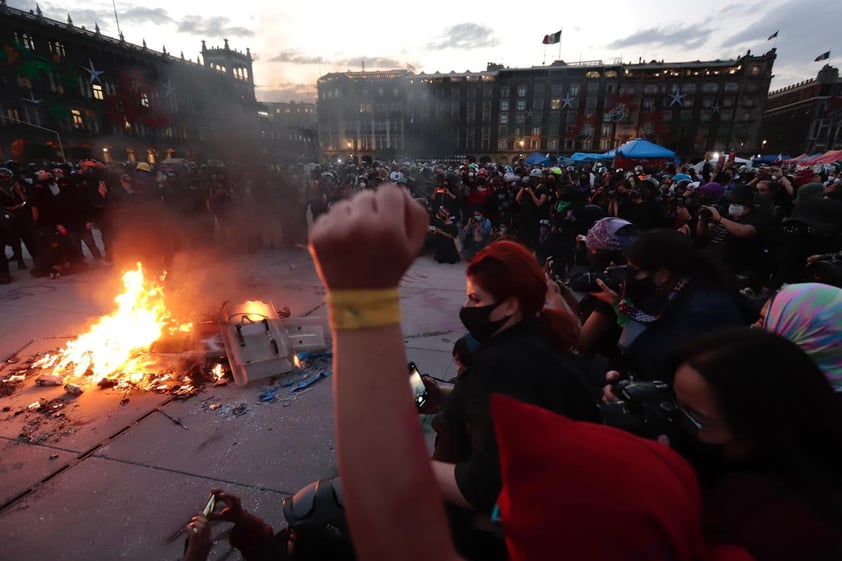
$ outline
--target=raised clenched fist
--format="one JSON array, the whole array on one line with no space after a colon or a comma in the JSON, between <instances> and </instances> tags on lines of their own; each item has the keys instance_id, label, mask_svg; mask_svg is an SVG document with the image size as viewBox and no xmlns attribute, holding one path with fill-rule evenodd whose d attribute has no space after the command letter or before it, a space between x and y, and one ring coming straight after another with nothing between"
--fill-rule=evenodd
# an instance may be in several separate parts
<instances>
[{"instance_id":1,"label":"raised clenched fist","mask_svg":"<svg viewBox=\"0 0 842 561\"><path fill-rule=\"evenodd\" d=\"M363 191L352 199L338 203L326 214L321 216L312 229L310 236L310 250L315 260L318 272L326 288L334 290L384 289L396 287L406 271L421 251L427 232L429 217L426 210L411 197L408 191L394 184L388 184L374 191Z\"/></svg>"}]
</instances>

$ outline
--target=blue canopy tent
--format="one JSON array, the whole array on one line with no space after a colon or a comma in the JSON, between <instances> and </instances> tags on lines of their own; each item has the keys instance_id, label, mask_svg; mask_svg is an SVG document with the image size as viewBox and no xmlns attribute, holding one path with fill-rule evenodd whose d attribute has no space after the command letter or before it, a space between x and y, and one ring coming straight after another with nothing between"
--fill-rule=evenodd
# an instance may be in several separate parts
<instances>
[{"instance_id":1,"label":"blue canopy tent","mask_svg":"<svg viewBox=\"0 0 842 561\"><path fill-rule=\"evenodd\" d=\"M570 159L574 162L578 163L582 162L586 162L602 160L609 160L613 158L613 155L610 156L606 154L580 153L574 153Z\"/></svg>"},{"instance_id":2,"label":"blue canopy tent","mask_svg":"<svg viewBox=\"0 0 842 561\"><path fill-rule=\"evenodd\" d=\"M630 141L624 144L616 149L616 156L623 157L629 159L674 159L676 155L675 152L646 140L638 138Z\"/></svg>"},{"instance_id":3,"label":"blue canopy tent","mask_svg":"<svg viewBox=\"0 0 842 561\"><path fill-rule=\"evenodd\" d=\"M550 158L545 155L538 152L534 152L524 160L524 163L530 166L548 166L553 162Z\"/></svg>"},{"instance_id":4,"label":"blue canopy tent","mask_svg":"<svg viewBox=\"0 0 842 561\"><path fill-rule=\"evenodd\" d=\"M617 148L614 161L614 167L627 169L639 163L650 162L653 160L659 160L663 162L671 161L675 161L676 156L675 152L646 140L638 138L630 141Z\"/></svg>"}]
</instances>

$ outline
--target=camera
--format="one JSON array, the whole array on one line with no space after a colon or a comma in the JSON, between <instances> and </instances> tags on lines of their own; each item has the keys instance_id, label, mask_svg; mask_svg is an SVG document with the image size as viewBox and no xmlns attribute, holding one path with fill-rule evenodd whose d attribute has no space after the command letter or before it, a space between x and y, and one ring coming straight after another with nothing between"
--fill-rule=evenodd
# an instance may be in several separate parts
<instances>
[{"instance_id":1,"label":"camera","mask_svg":"<svg viewBox=\"0 0 842 561\"><path fill-rule=\"evenodd\" d=\"M618 194L618 191L615 189L611 189L613 190L609 190L607 193L608 198L617 198Z\"/></svg>"},{"instance_id":2,"label":"camera","mask_svg":"<svg viewBox=\"0 0 842 561\"><path fill-rule=\"evenodd\" d=\"M705 208L701 208L699 211L699 217L705 220L711 220L713 216L712 211L709 209Z\"/></svg>"},{"instance_id":3,"label":"camera","mask_svg":"<svg viewBox=\"0 0 842 561\"><path fill-rule=\"evenodd\" d=\"M571 290L575 292L599 292L601 289L597 283L597 280L601 280L612 290L619 291L627 275L627 266L614 266L606 268L602 273L592 272L586 272L575 275L564 280L563 283Z\"/></svg>"},{"instance_id":4,"label":"camera","mask_svg":"<svg viewBox=\"0 0 842 561\"><path fill-rule=\"evenodd\" d=\"M613 391L618 400L599 403L598 407L604 424L623 430L644 438L656 439L663 434L673 439L679 428L680 412L675 402L673 392L669 385L661 381L645 381L623 380L614 385Z\"/></svg>"}]
</instances>

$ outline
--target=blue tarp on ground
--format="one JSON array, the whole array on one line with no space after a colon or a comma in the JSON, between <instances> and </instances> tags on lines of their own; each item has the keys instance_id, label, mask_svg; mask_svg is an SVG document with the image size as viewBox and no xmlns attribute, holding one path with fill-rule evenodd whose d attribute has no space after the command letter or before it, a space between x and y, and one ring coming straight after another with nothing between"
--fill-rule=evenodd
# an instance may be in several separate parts
<instances>
[{"instance_id":1,"label":"blue tarp on ground","mask_svg":"<svg viewBox=\"0 0 842 561\"><path fill-rule=\"evenodd\" d=\"M531 166L547 166L551 164L551 159L545 155L539 152L535 152L526 158L525 157L524 163Z\"/></svg>"},{"instance_id":2,"label":"blue tarp on ground","mask_svg":"<svg viewBox=\"0 0 842 561\"><path fill-rule=\"evenodd\" d=\"M616 156L623 157L629 159L673 159L677 155L673 151L643 139L638 138L630 141L624 144L616 149Z\"/></svg>"}]
</instances>

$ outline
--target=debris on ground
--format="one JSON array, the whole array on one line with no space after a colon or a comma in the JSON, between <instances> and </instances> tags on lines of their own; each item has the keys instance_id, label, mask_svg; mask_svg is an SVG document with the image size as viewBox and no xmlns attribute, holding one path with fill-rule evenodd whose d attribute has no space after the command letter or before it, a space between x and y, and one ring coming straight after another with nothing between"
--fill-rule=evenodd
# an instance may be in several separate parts
<instances>
[{"instance_id":1,"label":"debris on ground","mask_svg":"<svg viewBox=\"0 0 842 561\"><path fill-rule=\"evenodd\" d=\"M314 384L320 380L331 375L330 362L332 358L332 352L299 352L296 357L299 368L292 376L282 377L277 385L261 387L258 397L258 401L272 403L278 401L278 393L283 389L288 389L287 393L290 395L298 393ZM284 403L285 407L289 403Z\"/></svg>"}]
</instances>

